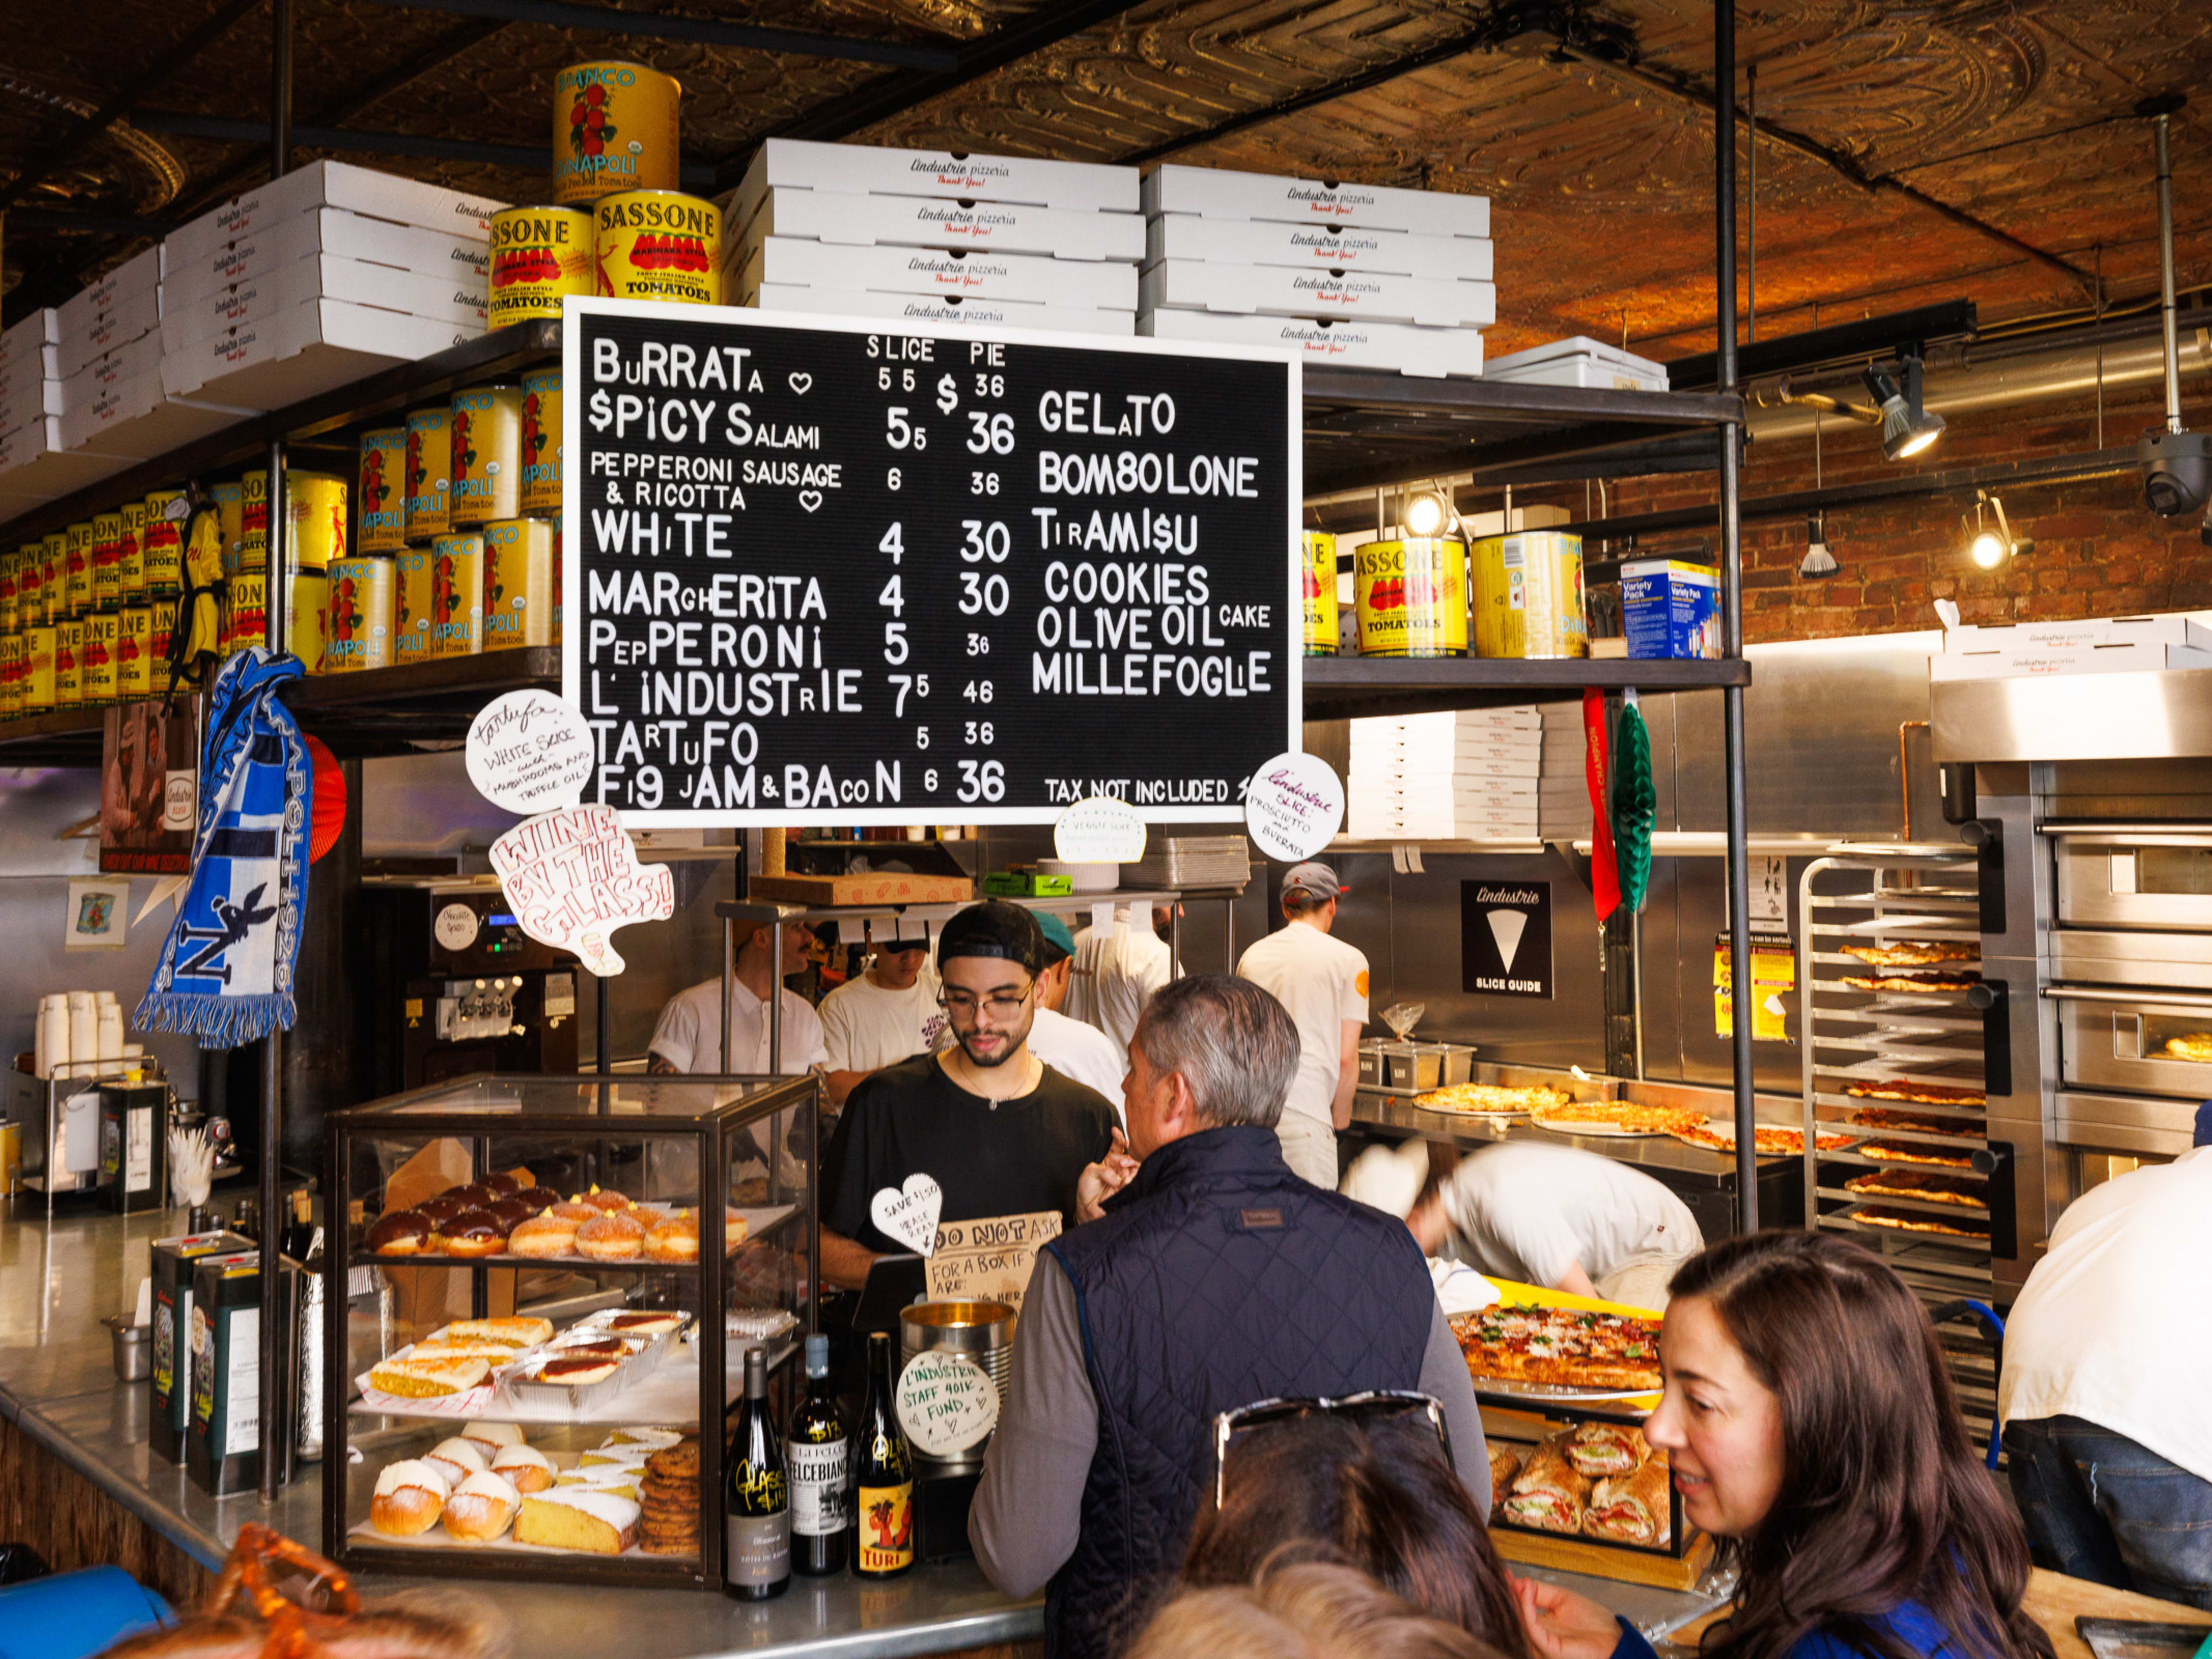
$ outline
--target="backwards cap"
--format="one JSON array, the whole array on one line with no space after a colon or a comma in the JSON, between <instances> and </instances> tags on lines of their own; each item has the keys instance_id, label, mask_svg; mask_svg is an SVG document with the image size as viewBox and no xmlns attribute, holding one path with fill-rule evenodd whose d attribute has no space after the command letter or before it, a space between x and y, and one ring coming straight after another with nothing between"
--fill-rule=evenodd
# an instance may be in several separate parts
<instances>
[{"instance_id":1,"label":"backwards cap","mask_svg":"<svg viewBox=\"0 0 2212 1659\"><path fill-rule=\"evenodd\" d=\"M1018 963L1033 975L1038 971L1043 958L1043 939L1029 912L1016 905L995 899L978 902L956 914L940 930L938 956L941 964L960 957L997 958Z\"/></svg>"}]
</instances>

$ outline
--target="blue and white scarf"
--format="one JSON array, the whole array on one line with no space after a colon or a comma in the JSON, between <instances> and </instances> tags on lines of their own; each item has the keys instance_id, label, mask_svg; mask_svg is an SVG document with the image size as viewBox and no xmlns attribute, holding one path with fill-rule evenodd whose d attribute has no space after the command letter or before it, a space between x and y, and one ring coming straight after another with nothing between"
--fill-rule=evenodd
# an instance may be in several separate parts
<instances>
[{"instance_id":1,"label":"blue and white scarf","mask_svg":"<svg viewBox=\"0 0 2212 1659\"><path fill-rule=\"evenodd\" d=\"M207 738L203 746L192 871L149 989L133 1017L137 1029L190 1034L205 1048L234 1048L291 1026L295 1019L294 974L307 886L313 772L298 726L276 696L280 685L304 672L299 659L253 647L224 664L209 695Z\"/></svg>"}]
</instances>

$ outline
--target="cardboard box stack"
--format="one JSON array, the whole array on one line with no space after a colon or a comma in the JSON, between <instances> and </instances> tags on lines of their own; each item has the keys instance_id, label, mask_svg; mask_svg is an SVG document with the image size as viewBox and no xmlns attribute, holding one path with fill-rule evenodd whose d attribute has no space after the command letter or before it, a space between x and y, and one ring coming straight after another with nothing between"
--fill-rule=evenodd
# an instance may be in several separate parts
<instances>
[{"instance_id":1,"label":"cardboard box stack","mask_svg":"<svg viewBox=\"0 0 2212 1659\"><path fill-rule=\"evenodd\" d=\"M1959 626L1945 631L1942 649L1930 657L1930 678L1937 681L2212 669L2212 613L2199 612L2057 623Z\"/></svg>"},{"instance_id":2,"label":"cardboard box stack","mask_svg":"<svg viewBox=\"0 0 2212 1659\"><path fill-rule=\"evenodd\" d=\"M1148 240L1139 296L1139 331L1158 337L1297 346L1310 362L1378 368L1432 377L1483 374L1481 330L1494 323L1496 312L1488 201L1486 198L1167 165L1146 176L1143 196Z\"/></svg>"},{"instance_id":3,"label":"cardboard box stack","mask_svg":"<svg viewBox=\"0 0 2212 1659\"><path fill-rule=\"evenodd\" d=\"M770 138L761 147L739 187L724 200L724 291L733 303L767 308L1121 335L1135 332L1138 264L1145 252L1135 170L1115 166L852 146Z\"/></svg>"},{"instance_id":4,"label":"cardboard box stack","mask_svg":"<svg viewBox=\"0 0 2212 1659\"><path fill-rule=\"evenodd\" d=\"M1540 832L1540 790L1543 784L1545 722L1539 708L1525 706L1352 720L1346 832L1355 839L1411 840L1535 839Z\"/></svg>"},{"instance_id":5,"label":"cardboard box stack","mask_svg":"<svg viewBox=\"0 0 2212 1659\"><path fill-rule=\"evenodd\" d=\"M255 410L276 408L402 362L428 356L483 332L488 295L489 216L503 204L364 168L325 161L301 169L229 202L172 234L165 241L160 379L167 397Z\"/></svg>"},{"instance_id":6,"label":"cardboard box stack","mask_svg":"<svg viewBox=\"0 0 2212 1659\"><path fill-rule=\"evenodd\" d=\"M1543 732L1542 760L1538 782L1540 833L1546 841L1584 839L1592 834L1593 817L1586 779L1587 740L1579 700L1544 704L1541 710Z\"/></svg>"},{"instance_id":7,"label":"cardboard box stack","mask_svg":"<svg viewBox=\"0 0 2212 1659\"><path fill-rule=\"evenodd\" d=\"M0 335L0 473L14 470L62 448L59 418L63 409L58 317L55 309L42 307Z\"/></svg>"},{"instance_id":8,"label":"cardboard box stack","mask_svg":"<svg viewBox=\"0 0 2212 1659\"><path fill-rule=\"evenodd\" d=\"M1484 370L1486 379L1589 388L1665 392L1669 389L1668 372L1665 364L1642 358L1588 337L1572 337L1492 360Z\"/></svg>"}]
</instances>

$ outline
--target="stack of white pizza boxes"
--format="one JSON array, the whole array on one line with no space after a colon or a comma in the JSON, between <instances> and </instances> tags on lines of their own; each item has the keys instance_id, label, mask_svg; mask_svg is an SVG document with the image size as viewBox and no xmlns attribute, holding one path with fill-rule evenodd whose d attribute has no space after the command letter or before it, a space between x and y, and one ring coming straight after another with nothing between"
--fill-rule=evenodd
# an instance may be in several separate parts
<instances>
[{"instance_id":1,"label":"stack of white pizza boxes","mask_svg":"<svg viewBox=\"0 0 2212 1659\"><path fill-rule=\"evenodd\" d=\"M769 139L760 148L739 186L724 200L724 291L728 302L760 308L1126 336L1135 332L1138 264L1146 251L1136 171L1107 165Z\"/></svg>"},{"instance_id":2,"label":"stack of white pizza boxes","mask_svg":"<svg viewBox=\"0 0 2212 1659\"><path fill-rule=\"evenodd\" d=\"M1547 842L1582 839L1591 836L1593 821L1586 773L1587 740L1580 701L1549 703L1542 707L1544 737L1538 791L1540 835Z\"/></svg>"},{"instance_id":3,"label":"stack of white pizza boxes","mask_svg":"<svg viewBox=\"0 0 2212 1659\"><path fill-rule=\"evenodd\" d=\"M1356 839L1400 840L1534 839L1539 836L1544 723L1538 708L1525 706L1352 720L1347 832Z\"/></svg>"},{"instance_id":4,"label":"stack of white pizza boxes","mask_svg":"<svg viewBox=\"0 0 2212 1659\"><path fill-rule=\"evenodd\" d=\"M428 356L483 333L489 296L489 216L504 204L372 170L325 161L301 169L231 201L172 234L164 244L161 381L169 397L258 410L276 408L401 362Z\"/></svg>"},{"instance_id":5,"label":"stack of white pizza boxes","mask_svg":"<svg viewBox=\"0 0 2212 1659\"><path fill-rule=\"evenodd\" d=\"M1480 197L1164 165L1145 179L1147 246L1140 289L1139 331L1161 338L1291 346L1310 363L1375 368L1431 377L1480 375L1484 368L1481 330L1494 323L1496 309L1488 199Z\"/></svg>"},{"instance_id":6,"label":"stack of white pizza boxes","mask_svg":"<svg viewBox=\"0 0 2212 1659\"><path fill-rule=\"evenodd\" d=\"M0 475L14 471L61 449L60 420L62 400L58 314L52 307L34 311L0 335ZM0 494L5 494L11 481L0 481Z\"/></svg>"},{"instance_id":7,"label":"stack of white pizza boxes","mask_svg":"<svg viewBox=\"0 0 2212 1659\"><path fill-rule=\"evenodd\" d=\"M131 426L164 401L160 378L161 288L161 250L157 244L125 261L58 307L61 447L138 459L160 453L155 447L115 443L117 429Z\"/></svg>"}]
</instances>

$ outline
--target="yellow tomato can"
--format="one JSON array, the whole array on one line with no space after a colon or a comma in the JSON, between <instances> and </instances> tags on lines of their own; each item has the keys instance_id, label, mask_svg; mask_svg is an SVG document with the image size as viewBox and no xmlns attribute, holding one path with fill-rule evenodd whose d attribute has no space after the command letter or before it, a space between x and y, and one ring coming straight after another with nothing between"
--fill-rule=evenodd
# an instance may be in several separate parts
<instances>
[{"instance_id":1,"label":"yellow tomato can","mask_svg":"<svg viewBox=\"0 0 2212 1659\"><path fill-rule=\"evenodd\" d=\"M483 531L483 650L555 644L553 592L556 569L552 525L543 519L514 519L487 525Z\"/></svg>"},{"instance_id":2,"label":"yellow tomato can","mask_svg":"<svg viewBox=\"0 0 2212 1659\"><path fill-rule=\"evenodd\" d=\"M494 214L489 223L490 271L487 325L493 329L530 319L559 320L565 295L589 295L592 290L592 258L594 231L592 215L586 208L549 205L507 208Z\"/></svg>"},{"instance_id":3,"label":"yellow tomato can","mask_svg":"<svg viewBox=\"0 0 2212 1659\"><path fill-rule=\"evenodd\" d=\"M450 408L444 405L410 411L405 421L404 540L410 544L426 542L448 532L451 473Z\"/></svg>"},{"instance_id":4,"label":"yellow tomato can","mask_svg":"<svg viewBox=\"0 0 2212 1659\"><path fill-rule=\"evenodd\" d=\"M25 640L21 635L11 634L0 637L0 714L11 717L20 711L22 692L22 664Z\"/></svg>"},{"instance_id":5,"label":"yellow tomato can","mask_svg":"<svg viewBox=\"0 0 2212 1659\"><path fill-rule=\"evenodd\" d=\"M434 547L410 548L397 556L392 654L394 662L401 665L426 660L436 654L434 581Z\"/></svg>"},{"instance_id":6,"label":"yellow tomato can","mask_svg":"<svg viewBox=\"0 0 2212 1659\"><path fill-rule=\"evenodd\" d=\"M394 661L398 565L392 557L369 556L343 561L330 568L325 627L325 672L337 673L391 666Z\"/></svg>"},{"instance_id":7,"label":"yellow tomato can","mask_svg":"<svg viewBox=\"0 0 2212 1659\"><path fill-rule=\"evenodd\" d=\"M44 538L41 586L45 600L46 621L58 623L66 612L66 532L58 532Z\"/></svg>"},{"instance_id":8,"label":"yellow tomato can","mask_svg":"<svg viewBox=\"0 0 2212 1659\"><path fill-rule=\"evenodd\" d=\"M34 541L22 544L8 562L8 596L10 616L5 619L11 631L20 632L43 619L43 595L40 586L43 556L43 542Z\"/></svg>"},{"instance_id":9,"label":"yellow tomato can","mask_svg":"<svg viewBox=\"0 0 2212 1659\"><path fill-rule=\"evenodd\" d=\"M329 672L326 645L327 572L322 569L299 568L289 577L289 601L286 616L289 652L301 661L307 674L318 675Z\"/></svg>"},{"instance_id":10,"label":"yellow tomato can","mask_svg":"<svg viewBox=\"0 0 2212 1659\"><path fill-rule=\"evenodd\" d=\"M0 556L0 637L18 631L21 620L17 584L25 562L25 551ZM27 551L35 556L37 544L30 544Z\"/></svg>"},{"instance_id":11,"label":"yellow tomato can","mask_svg":"<svg viewBox=\"0 0 2212 1659\"><path fill-rule=\"evenodd\" d=\"M100 705L115 702L118 693L118 652L120 633L120 610L105 610L94 611L84 621L84 635L80 678L82 702L87 705Z\"/></svg>"},{"instance_id":12,"label":"yellow tomato can","mask_svg":"<svg viewBox=\"0 0 2212 1659\"><path fill-rule=\"evenodd\" d=\"M79 706L82 699L82 659L84 645L85 623L82 618L65 618L55 625L52 666L53 708L70 708Z\"/></svg>"},{"instance_id":13,"label":"yellow tomato can","mask_svg":"<svg viewBox=\"0 0 2212 1659\"><path fill-rule=\"evenodd\" d=\"M178 489L154 491L144 499L145 516L142 537L146 592L154 598L172 597L181 592L185 492Z\"/></svg>"},{"instance_id":14,"label":"yellow tomato can","mask_svg":"<svg viewBox=\"0 0 2212 1659\"><path fill-rule=\"evenodd\" d=\"M96 531L94 521L87 520L70 525L64 532L64 603L67 616L79 618L92 607L92 567Z\"/></svg>"},{"instance_id":15,"label":"yellow tomato can","mask_svg":"<svg viewBox=\"0 0 2212 1659\"><path fill-rule=\"evenodd\" d=\"M152 602L149 633L150 668L156 685L163 684L173 644L181 600L176 597L156 597Z\"/></svg>"},{"instance_id":16,"label":"yellow tomato can","mask_svg":"<svg viewBox=\"0 0 2212 1659\"><path fill-rule=\"evenodd\" d=\"M363 555L398 552L406 544L405 513L407 430L404 426L365 432L361 439L356 485L357 532L353 551Z\"/></svg>"},{"instance_id":17,"label":"yellow tomato can","mask_svg":"<svg viewBox=\"0 0 2212 1659\"><path fill-rule=\"evenodd\" d=\"M37 623L23 632L21 691L17 700L19 712L43 712L56 708L56 685L55 679L58 627L52 623Z\"/></svg>"},{"instance_id":18,"label":"yellow tomato can","mask_svg":"<svg viewBox=\"0 0 2212 1659\"><path fill-rule=\"evenodd\" d=\"M298 571L325 571L330 564L347 556L348 484L343 477L321 472L287 470L286 496L290 513L290 537L287 556L291 568Z\"/></svg>"},{"instance_id":19,"label":"yellow tomato can","mask_svg":"<svg viewBox=\"0 0 2212 1659\"><path fill-rule=\"evenodd\" d=\"M118 511L94 515L91 558L93 606L97 609L119 605L121 595L122 520Z\"/></svg>"},{"instance_id":20,"label":"yellow tomato can","mask_svg":"<svg viewBox=\"0 0 2212 1659\"><path fill-rule=\"evenodd\" d=\"M484 539L481 534L456 534L439 538L433 545L432 574L433 655L445 657L479 654L483 649Z\"/></svg>"},{"instance_id":21,"label":"yellow tomato can","mask_svg":"<svg viewBox=\"0 0 2212 1659\"><path fill-rule=\"evenodd\" d=\"M1555 659L1588 656L1588 647L1581 542L1579 536L1548 531L1526 531L1474 544L1474 641L1477 655L1495 658Z\"/></svg>"},{"instance_id":22,"label":"yellow tomato can","mask_svg":"<svg viewBox=\"0 0 2212 1659\"><path fill-rule=\"evenodd\" d=\"M591 204L611 193L641 190L672 191L679 181L680 85L675 79L642 64L622 61L594 61L571 65L556 75L553 114L554 200L560 204Z\"/></svg>"},{"instance_id":23,"label":"yellow tomato can","mask_svg":"<svg viewBox=\"0 0 2212 1659\"><path fill-rule=\"evenodd\" d=\"M1355 612L1361 655L1427 658L1465 655L1468 618L1464 544L1437 538L1408 538L1402 540L1364 543L1355 553Z\"/></svg>"},{"instance_id":24,"label":"yellow tomato can","mask_svg":"<svg viewBox=\"0 0 2212 1659\"><path fill-rule=\"evenodd\" d=\"M228 580L228 601L223 614L222 653L225 659L249 647L267 644L267 572L264 568L240 569Z\"/></svg>"},{"instance_id":25,"label":"yellow tomato can","mask_svg":"<svg viewBox=\"0 0 2212 1659\"><path fill-rule=\"evenodd\" d=\"M635 190L604 198L594 205L594 261L597 292L603 296L679 304L719 305L721 298L720 211L713 203L668 190Z\"/></svg>"},{"instance_id":26,"label":"yellow tomato can","mask_svg":"<svg viewBox=\"0 0 2212 1659\"><path fill-rule=\"evenodd\" d=\"M562 465L563 423L562 370L555 368L538 371L523 377L520 439L521 476L520 512L543 518L561 511L562 481Z\"/></svg>"},{"instance_id":27,"label":"yellow tomato can","mask_svg":"<svg viewBox=\"0 0 2212 1659\"><path fill-rule=\"evenodd\" d=\"M523 392L520 384L501 383L468 389L453 396L449 418L450 453L449 528L455 532L520 514Z\"/></svg>"},{"instance_id":28,"label":"yellow tomato can","mask_svg":"<svg viewBox=\"0 0 2212 1659\"><path fill-rule=\"evenodd\" d=\"M151 696L153 689L152 609L150 603L143 600L127 605L120 614L120 626L117 652L118 695L126 700Z\"/></svg>"},{"instance_id":29,"label":"yellow tomato can","mask_svg":"<svg viewBox=\"0 0 2212 1659\"><path fill-rule=\"evenodd\" d=\"M1338 594L1336 537L1324 532L1304 532L1301 565L1304 623L1304 653L1308 656L1334 656L1338 647Z\"/></svg>"},{"instance_id":30,"label":"yellow tomato can","mask_svg":"<svg viewBox=\"0 0 2212 1659\"><path fill-rule=\"evenodd\" d=\"M143 595L145 589L145 573L143 534L146 520L146 503L141 500L124 503L118 511L121 522L119 562L121 574L121 597L126 604Z\"/></svg>"},{"instance_id":31,"label":"yellow tomato can","mask_svg":"<svg viewBox=\"0 0 2212 1659\"><path fill-rule=\"evenodd\" d=\"M245 568L243 561L249 539L258 546L260 558L265 562L266 523L266 474L251 474L243 479L217 483L209 491L216 510L222 537L222 562L226 575Z\"/></svg>"}]
</instances>

